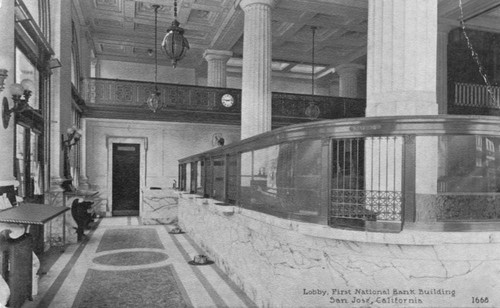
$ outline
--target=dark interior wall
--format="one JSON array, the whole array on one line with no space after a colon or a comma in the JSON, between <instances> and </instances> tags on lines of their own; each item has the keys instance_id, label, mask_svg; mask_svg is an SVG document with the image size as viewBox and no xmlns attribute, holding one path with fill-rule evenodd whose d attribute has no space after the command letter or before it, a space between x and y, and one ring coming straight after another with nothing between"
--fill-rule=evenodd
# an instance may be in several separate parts
<instances>
[{"instance_id":1,"label":"dark interior wall","mask_svg":"<svg viewBox=\"0 0 500 308\"><path fill-rule=\"evenodd\" d=\"M496 86L500 85L500 34L466 29L466 33L469 38L470 45L477 54L477 58L473 55L463 31L460 27L450 31L448 43L448 80L451 86L456 82L480 84L485 84L484 80L480 71L480 67L477 62L481 64L482 70L487 76L490 83Z\"/></svg>"}]
</instances>

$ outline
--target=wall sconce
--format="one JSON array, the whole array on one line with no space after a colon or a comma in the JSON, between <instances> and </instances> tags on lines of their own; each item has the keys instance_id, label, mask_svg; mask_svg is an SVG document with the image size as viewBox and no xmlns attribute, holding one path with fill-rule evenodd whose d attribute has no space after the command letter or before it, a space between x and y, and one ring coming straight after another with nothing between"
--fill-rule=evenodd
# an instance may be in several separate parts
<instances>
[{"instance_id":1,"label":"wall sconce","mask_svg":"<svg viewBox=\"0 0 500 308\"><path fill-rule=\"evenodd\" d=\"M8 70L4 69L0 69L0 91L1 93L4 89L4 82L8 75ZM1 3L1 0L0 1Z\"/></svg>"},{"instance_id":2,"label":"wall sconce","mask_svg":"<svg viewBox=\"0 0 500 308\"><path fill-rule=\"evenodd\" d=\"M31 96L32 91L26 88L21 84L13 84L10 86L10 90L12 97L13 102L14 100L14 107L10 110L8 100L4 97L2 104L3 104L3 111L2 115L3 125L5 129L8 127L12 112L13 113L20 113L31 107L28 104L29 99Z\"/></svg>"},{"instance_id":3,"label":"wall sconce","mask_svg":"<svg viewBox=\"0 0 500 308\"><path fill-rule=\"evenodd\" d=\"M64 135L61 135L62 148L63 147L67 147L69 151L69 149L74 145L78 143L83 134L83 131L75 126L73 126L67 129L67 138L68 139L64 140Z\"/></svg>"}]
</instances>

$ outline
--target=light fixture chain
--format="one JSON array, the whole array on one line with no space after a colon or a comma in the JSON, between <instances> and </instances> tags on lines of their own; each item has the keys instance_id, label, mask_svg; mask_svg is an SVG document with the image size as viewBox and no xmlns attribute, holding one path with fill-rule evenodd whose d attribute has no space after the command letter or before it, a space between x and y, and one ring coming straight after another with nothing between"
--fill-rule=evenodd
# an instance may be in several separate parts
<instances>
[{"instance_id":1,"label":"light fixture chain","mask_svg":"<svg viewBox=\"0 0 500 308\"><path fill-rule=\"evenodd\" d=\"M178 1L174 0L174 19L178 18L177 17L177 2Z\"/></svg>"},{"instance_id":2,"label":"light fixture chain","mask_svg":"<svg viewBox=\"0 0 500 308\"><path fill-rule=\"evenodd\" d=\"M315 62L315 32L317 28L316 26L311 26L312 32L312 66L311 71L312 89L312 95L314 95L314 80Z\"/></svg>"},{"instance_id":3,"label":"light fixture chain","mask_svg":"<svg viewBox=\"0 0 500 308\"><path fill-rule=\"evenodd\" d=\"M156 6L155 9L155 92L158 92L157 83L157 43L158 45L157 36L157 14L159 6Z\"/></svg>"},{"instance_id":4,"label":"light fixture chain","mask_svg":"<svg viewBox=\"0 0 500 308\"><path fill-rule=\"evenodd\" d=\"M486 88L491 98L494 103L498 104L500 103L496 101L493 89L490 83L487 75L483 66L480 61L479 56L473 47L469 37L467 33L466 28L463 9L462 0L459 0L460 15L459 20L460 18L460 24L465 38L467 43L467 46L471 53L472 57L478 66L478 70L484 81L486 85Z\"/></svg>"}]
</instances>

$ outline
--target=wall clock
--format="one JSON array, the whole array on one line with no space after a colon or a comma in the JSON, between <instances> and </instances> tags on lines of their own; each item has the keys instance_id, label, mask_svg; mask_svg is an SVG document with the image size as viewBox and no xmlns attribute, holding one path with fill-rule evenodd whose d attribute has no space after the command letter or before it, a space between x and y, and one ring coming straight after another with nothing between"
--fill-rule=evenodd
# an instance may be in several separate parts
<instances>
[{"instance_id":1,"label":"wall clock","mask_svg":"<svg viewBox=\"0 0 500 308\"><path fill-rule=\"evenodd\" d=\"M234 99L232 95L228 94L224 94L221 99L221 102L224 107L229 107L233 106L234 102Z\"/></svg>"}]
</instances>

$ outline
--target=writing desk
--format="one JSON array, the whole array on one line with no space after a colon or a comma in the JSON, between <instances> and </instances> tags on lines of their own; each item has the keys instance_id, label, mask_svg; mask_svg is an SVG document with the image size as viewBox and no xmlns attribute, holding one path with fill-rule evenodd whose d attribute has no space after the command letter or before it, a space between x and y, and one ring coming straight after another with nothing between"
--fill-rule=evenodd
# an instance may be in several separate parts
<instances>
[{"instance_id":1,"label":"writing desk","mask_svg":"<svg viewBox=\"0 0 500 308\"><path fill-rule=\"evenodd\" d=\"M44 204L40 204L22 203L22 204L0 211L0 222L18 224L24 225L26 230L28 225L42 225L69 210L69 208L64 206L52 206ZM65 215L63 215L63 244L65 244L65 230L66 220Z\"/></svg>"}]
</instances>

